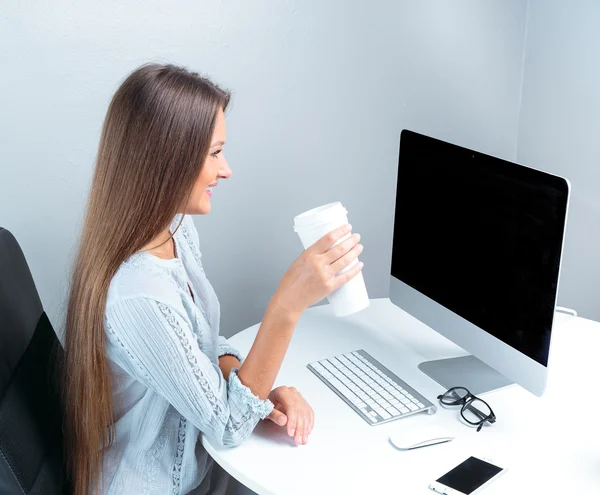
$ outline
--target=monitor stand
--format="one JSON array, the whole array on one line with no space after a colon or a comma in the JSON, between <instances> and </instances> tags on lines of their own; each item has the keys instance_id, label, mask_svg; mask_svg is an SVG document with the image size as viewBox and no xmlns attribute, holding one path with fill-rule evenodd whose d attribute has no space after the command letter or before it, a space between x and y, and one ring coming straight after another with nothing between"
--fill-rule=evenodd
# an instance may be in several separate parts
<instances>
[{"instance_id":1,"label":"monitor stand","mask_svg":"<svg viewBox=\"0 0 600 495\"><path fill-rule=\"evenodd\" d=\"M510 380L472 355L466 356L422 362L417 367L447 390L453 387L461 386L467 388L472 394L477 395L510 385L510 384L515 383Z\"/></svg>"}]
</instances>

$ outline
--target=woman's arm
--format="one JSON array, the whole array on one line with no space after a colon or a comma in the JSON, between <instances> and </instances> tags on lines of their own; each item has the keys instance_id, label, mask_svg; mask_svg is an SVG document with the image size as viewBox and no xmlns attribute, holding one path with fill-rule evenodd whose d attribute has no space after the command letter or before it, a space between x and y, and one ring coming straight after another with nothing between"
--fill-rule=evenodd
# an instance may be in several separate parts
<instances>
[{"instance_id":1,"label":"woman's arm","mask_svg":"<svg viewBox=\"0 0 600 495\"><path fill-rule=\"evenodd\" d=\"M236 357L232 355L225 354L219 357L219 367L226 381L229 379L229 375L232 369L235 368L239 369L241 365L240 361Z\"/></svg>"},{"instance_id":2,"label":"woman's arm","mask_svg":"<svg viewBox=\"0 0 600 495\"><path fill-rule=\"evenodd\" d=\"M297 323L304 310L327 296L357 275L362 268L362 263L358 263L341 274L343 269L349 266L363 249L357 244L361 236L357 235L341 240L350 233L351 225L345 225L329 233L303 252L294 262L284 275L280 284L268 307L263 321L251 349L238 372L238 379L262 400L267 398L277 375Z\"/></svg>"},{"instance_id":3,"label":"woman's arm","mask_svg":"<svg viewBox=\"0 0 600 495\"><path fill-rule=\"evenodd\" d=\"M276 293L271 300L253 345L237 374L239 381L247 387L261 400L267 398L278 373L296 325L304 310L333 292L359 273L362 268L362 263L357 263L346 271L341 271L350 265L363 249L358 243L359 235L351 236L344 240L351 230L351 225L345 225L329 233L303 252L284 275ZM309 406L301 408L303 414L296 415L297 404L306 402L292 389L290 394L283 394L293 399L284 409L290 413L287 421L288 435L296 437L296 443L306 443L306 438L312 428L314 416Z\"/></svg>"},{"instance_id":4,"label":"woman's arm","mask_svg":"<svg viewBox=\"0 0 600 495\"><path fill-rule=\"evenodd\" d=\"M246 358L238 371L238 379L263 401L268 397L283 360L296 325L302 313L290 311L279 303L279 294L275 294L268 306L264 318L254 342Z\"/></svg>"}]
</instances>

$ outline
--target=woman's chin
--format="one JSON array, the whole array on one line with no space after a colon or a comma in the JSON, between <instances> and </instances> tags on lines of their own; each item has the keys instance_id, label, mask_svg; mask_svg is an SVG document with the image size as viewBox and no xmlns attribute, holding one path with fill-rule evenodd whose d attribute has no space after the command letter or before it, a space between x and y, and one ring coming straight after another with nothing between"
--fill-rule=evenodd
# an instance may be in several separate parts
<instances>
[{"instance_id":1,"label":"woman's chin","mask_svg":"<svg viewBox=\"0 0 600 495\"><path fill-rule=\"evenodd\" d=\"M194 215L205 215L211 212L211 207L210 202L206 202L206 203L192 207L188 207L186 210L185 214Z\"/></svg>"}]
</instances>

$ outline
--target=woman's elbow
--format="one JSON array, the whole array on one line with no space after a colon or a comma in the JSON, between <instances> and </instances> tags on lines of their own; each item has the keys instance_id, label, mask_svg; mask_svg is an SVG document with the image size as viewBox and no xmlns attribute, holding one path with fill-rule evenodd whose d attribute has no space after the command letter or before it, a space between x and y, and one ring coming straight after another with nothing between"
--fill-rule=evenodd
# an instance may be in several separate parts
<instances>
[{"instance_id":1,"label":"woman's elbow","mask_svg":"<svg viewBox=\"0 0 600 495\"><path fill-rule=\"evenodd\" d=\"M240 445L249 437L252 432L252 429L246 430L247 429L234 430L228 426L222 438L222 447L231 448L236 447Z\"/></svg>"}]
</instances>

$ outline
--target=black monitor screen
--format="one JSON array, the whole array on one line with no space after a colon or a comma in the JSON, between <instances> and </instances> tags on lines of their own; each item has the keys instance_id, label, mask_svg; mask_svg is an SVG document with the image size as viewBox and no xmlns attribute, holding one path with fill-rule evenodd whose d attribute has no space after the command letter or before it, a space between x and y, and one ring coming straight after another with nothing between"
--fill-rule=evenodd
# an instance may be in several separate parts
<instances>
[{"instance_id":1,"label":"black monitor screen","mask_svg":"<svg viewBox=\"0 0 600 495\"><path fill-rule=\"evenodd\" d=\"M561 178L405 130L401 137L391 273L396 278L546 367L555 304L568 198L568 182Z\"/></svg>"}]
</instances>

